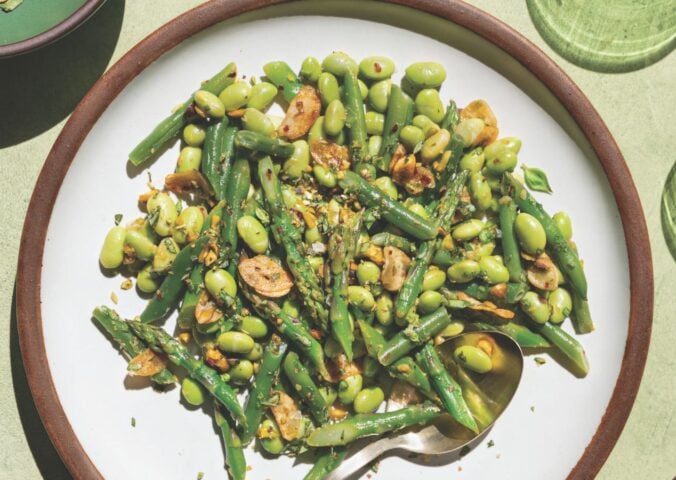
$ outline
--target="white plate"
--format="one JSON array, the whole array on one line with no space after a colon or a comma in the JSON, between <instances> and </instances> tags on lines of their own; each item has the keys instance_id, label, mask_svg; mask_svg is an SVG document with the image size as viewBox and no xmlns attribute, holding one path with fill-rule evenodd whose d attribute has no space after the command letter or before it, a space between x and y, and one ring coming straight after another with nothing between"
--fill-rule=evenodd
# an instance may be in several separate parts
<instances>
[{"instance_id":1,"label":"white plate","mask_svg":"<svg viewBox=\"0 0 676 480\"><path fill-rule=\"evenodd\" d=\"M183 408L178 388L161 395L149 388L136 389L124 381L125 363L90 320L93 306L110 303L111 291L121 298L117 308L124 317L138 314L145 304L133 291L120 291L121 277L107 278L99 269L97 258L101 242L116 213L122 213L126 222L142 214L137 207L137 196L146 190L147 175L129 176L125 166L128 151L175 105L184 99L198 83L228 62L235 61L244 75L262 75L263 63L281 58L297 69L307 54L322 58L333 50L344 50L357 59L378 53L393 58L398 66L397 79L407 64L424 59L440 61L450 73L441 91L443 98L454 98L461 106L475 98L487 99L497 116L502 136L515 135L523 140L520 161L546 169L555 194L537 196L549 211L567 210L573 221L576 241L588 271L591 311L599 330L581 338L591 363L591 373L580 380L551 360L541 367L528 357L522 384L511 405L483 443L460 461L442 466L435 459L410 461L396 456L383 460L376 479L514 478L522 479L563 478L571 471L598 426L616 383L625 345L629 314L629 281L625 241L618 212L606 178L586 144L575 141L529 94L555 113L563 110L515 61L477 37L438 18L389 5L353 3L323 9L336 15L284 16L302 8L297 6L272 9L216 25L184 42L151 65L126 87L99 119L77 153L60 190L49 226L42 273L42 314L47 357L58 395L68 420L87 454L106 479L192 479L201 471L207 479L224 478L222 450L210 417L202 411ZM247 451L251 479L301 478L310 465L294 465L292 459L266 460L251 450ZM157 184L173 168L177 151L175 147L149 168ZM453 46L481 52L511 80ZM577 129L568 116L559 119L574 136ZM426 34L416 33L403 27L416 24ZM339 16L339 11L354 12L360 19Z\"/></svg>"}]
</instances>

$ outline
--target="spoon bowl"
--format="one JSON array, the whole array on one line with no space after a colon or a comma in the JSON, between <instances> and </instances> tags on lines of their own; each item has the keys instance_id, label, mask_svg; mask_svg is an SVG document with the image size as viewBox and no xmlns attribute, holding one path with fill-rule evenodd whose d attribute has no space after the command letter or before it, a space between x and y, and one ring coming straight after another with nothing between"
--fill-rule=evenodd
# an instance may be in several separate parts
<instances>
[{"instance_id":1,"label":"spoon bowl","mask_svg":"<svg viewBox=\"0 0 676 480\"><path fill-rule=\"evenodd\" d=\"M395 432L376 440L368 438L354 445L347 457L338 468L327 476L325 480L343 480L387 451L400 450L429 455L441 455L456 452L475 440L491 427L508 406L520 382L523 370L523 354L518 344L510 337L502 333L490 331L476 331L462 334L451 338L436 348L449 372L463 388L463 395L480 428L479 433L475 433L461 425L445 413L429 425L410 428L402 432ZM453 359L453 350L462 345L475 345L481 340L488 341L493 347L492 358L493 368L490 372L483 374L475 373L461 367ZM392 411L406 406L395 400L397 389L407 390L409 385L398 382L393 386L394 399L388 400L386 411Z\"/></svg>"}]
</instances>

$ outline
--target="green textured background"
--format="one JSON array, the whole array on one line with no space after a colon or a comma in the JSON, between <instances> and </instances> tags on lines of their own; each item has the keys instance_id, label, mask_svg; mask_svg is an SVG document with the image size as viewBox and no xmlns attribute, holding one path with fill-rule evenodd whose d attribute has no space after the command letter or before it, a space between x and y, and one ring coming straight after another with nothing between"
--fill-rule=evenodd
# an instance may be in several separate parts
<instances>
[{"instance_id":1,"label":"green textured background","mask_svg":"<svg viewBox=\"0 0 676 480\"><path fill-rule=\"evenodd\" d=\"M168 1L164 0L110 0L90 21L67 38L29 56L0 62L0 205L0 330L4 337L0 347L0 479L69 478L47 438L29 394L19 352L13 303L13 293L20 234L31 192L46 155L63 126L65 118L101 73L150 32L184 11L203 2L199 0ZM674 345L676 337L674 282L676 278L676 264L669 254L661 233L659 205L662 186L671 165L676 159L676 107L676 58L673 54L652 66L635 72L615 75L595 73L576 67L555 54L541 39L530 21L524 1L470 0L471 4L483 9L509 24L545 51L574 79L595 106L615 137L626 159L639 192L650 232L655 276L655 313L648 362L636 403L622 435L598 479L673 479L676 473L676 421L672 421L676 405L676 383Z\"/></svg>"}]
</instances>

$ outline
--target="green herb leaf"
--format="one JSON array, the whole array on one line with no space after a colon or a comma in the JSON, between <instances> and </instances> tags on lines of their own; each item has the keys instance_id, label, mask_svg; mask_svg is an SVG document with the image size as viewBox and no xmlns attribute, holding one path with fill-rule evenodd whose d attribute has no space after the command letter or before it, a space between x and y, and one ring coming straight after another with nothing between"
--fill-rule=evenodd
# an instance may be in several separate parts
<instances>
[{"instance_id":1,"label":"green herb leaf","mask_svg":"<svg viewBox=\"0 0 676 480\"><path fill-rule=\"evenodd\" d=\"M115 213L114 220L116 226L120 224L123 218L123 215L121 214L116 214Z\"/></svg>"},{"instance_id":2,"label":"green herb leaf","mask_svg":"<svg viewBox=\"0 0 676 480\"><path fill-rule=\"evenodd\" d=\"M525 165L521 165L524 172L524 178L527 186L530 190L548 193L552 193L552 190L550 186L545 172L541 169L535 167L531 168Z\"/></svg>"},{"instance_id":3,"label":"green herb leaf","mask_svg":"<svg viewBox=\"0 0 676 480\"><path fill-rule=\"evenodd\" d=\"M135 417L131 417L131 425L132 427L136 427L136 421Z\"/></svg>"}]
</instances>

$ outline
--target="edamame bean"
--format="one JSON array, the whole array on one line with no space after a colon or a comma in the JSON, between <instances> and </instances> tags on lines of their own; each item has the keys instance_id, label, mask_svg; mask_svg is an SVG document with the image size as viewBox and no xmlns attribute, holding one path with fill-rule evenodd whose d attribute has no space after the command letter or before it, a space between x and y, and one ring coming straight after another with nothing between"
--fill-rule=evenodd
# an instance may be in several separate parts
<instances>
[{"instance_id":1,"label":"edamame bean","mask_svg":"<svg viewBox=\"0 0 676 480\"><path fill-rule=\"evenodd\" d=\"M464 331L465 327L464 323L461 321L453 321L443 329L438 335L445 339L454 337L460 335Z\"/></svg>"},{"instance_id":2,"label":"edamame bean","mask_svg":"<svg viewBox=\"0 0 676 480\"><path fill-rule=\"evenodd\" d=\"M362 375L356 374L341 380L338 387L338 398L341 403L345 405L351 405L358 393L362 390L363 380Z\"/></svg>"},{"instance_id":3,"label":"edamame bean","mask_svg":"<svg viewBox=\"0 0 676 480\"><path fill-rule=\"evenodd\" d=\"M230 331L219 334L216 341L220 350L227 353L245 354L250 352L253 348L255 342L252 337L245 333L236 331Z\"/></svg>"},{"instance_id":4,"label":"edamame bean","mask_svg":"<svg viewBox=\"0 0 676 480\"><path fill-rule=\"evenodd\" d=\"M523 250L528 253L534 255L544 250L546 243L546 235L544 229L538 220L529 214L525 213L521 213L517 215L514 226L515 231L520 244Z\"/></svg>"},{"instance_id":5,"label":"edamame bean","mask_svg":"<svg viewBox=\"0 0 676 480\"><path fill-rule=\"evenodd\" d=\"M355 60L343 52L334 52L323 59L322 66L323 70L337 76L344 76L348 71L356 75L359 73L359 68Z\"/></svg>"},{"instance_id":6,"label":"edamame bean","mask_svg":"<svg viewBox=\"0 0 676 480\"><path fill-rule=\"evenodd\" d=\"M368 94L368 99L371 106L376 112L383 113L387 110L391 88L391 80L383 80L373 84L370 88Z\"/></svg>"},{"instance_id":7,"label":"edamame bean","mask_svg":"<svg viewBox=\"0 0 676 480\"><path fill-rule=\"evenodd\" d=\"M356 272L356 276L358 281L360 285L365 285L377 283L379 281L381 272L379 266L373 262L369 261L362 261L357 267Z\"/></svg>"},{"instance_id":8,"label":"edamame bean","mask_svg":"<svg viewBox=\"0 0 676 480\"><path fill-rule=\"evenodd\" d=\"M492 284L505 283L509 281L509 271L504 265L501 257L497 256L484 256L479 260L479 264L481 271L483 277L487 283Z\"/></svg>"},{"instance_id":9,"label":"edamame bean","mask_svg":"<svg viewBox=\"0 0 676 480\"><path fill-rule=\"evenodd\" d=\"M405 76L412 85L418 88L436 88L440 86L446 78L446 72L443 66L435 62L416 62L407 67L405 71Z\"/></svg>"},{"instance_id":10,"label":"edamame bean","mask_svg":"<svg viewBox=\"0 0 676 480\"><path fill-rule=\"evenodd\" d=\"M359 162L354 165L353 170L360 175L360 176L368 181L374 180L377 174L376 168L373 164L365 162Z\"/></svg>"},{"instance_id":11,"label":"edamame bean","mask_svg":"<svg viewBox=\"0 0 676 480\"><path fill-rule=\"evenodd\" d=\"M244 113L241 119L242 123L242 127L246 130L257 132L270 137L275 135L276 129L272 120L266 115L257 109L251 108L246 108Z\"/></svg>"},{"instance_id":12,"label":"edamame bean","mask_svg":"<svg viewBox=\"0 0 676 480\"><path fill-rule=\"evenodd\" d=\"M257 434L261 447L267 452L273 455L279 455L284 449L284 442L278 427L275 421L269 418L265 418L261 423L258 429Z\"/></svg>"},{"instance_id":13,"label":"edamame bean","mask_svg":"<svg viewBox=\"0 0 676 480\"><path fill-rule=\"evenodd\" d=\"M152 262L147 264L138 272L136 282L137 287L141 292L146 293L155 293L160 285L160 279L157 273L153 271L153 267Z\"/></svg>"},{"instance_id":14,"label":"edamame bean","mask_svg":"<svg viewBox=\"0 0 676 480\"><path fill-rule=\"evenodd\" d=\"M416 96L415 101L415 108L417 113L420 114L425 115L438 124L443 120L445 113L444 105L437 90L432 88L422 89Z\"/></svg>"},{"instance_id":15,"label":"edamame bean","mask_svg":"<svg viewBox=\"0 0 676 480\"><path fill-rule=\"evenodd\" d=\"M151 225L157 234L163 237L168 236L178 216L176 205L168 194L161 192L155 192L147 202L148 220Z\"/></svg>"},{"instance_id":16,"label":"edamame bean","mask_svg":"<svg viewBox=\"0 0 676 480\"><path fill-rule=\"evenodd\" d=\"M423 142L425 138L423 131L419 128L415 126L411 125L405 125L399 132L399 139L402 144L406 147L409 152L414 150L417 146Z\"/></svg>"},{"instance_id":17,"label":"edamame bean","mask_svg":"<svg viewBox=\"0 0 676 480\"><path fill-rule=\"evenodd\" d=\"M328 337L324 343L324 351L327 357L331 358L335 358L342 353L344 352L339 342L332 337Z\"/></svg>"},{"instance_id":18,"label":"edamame bean","mask_svg":"<svg viewBox=\"0 0 676 480\"><path fill-rule=\"evenodd\" d=\"M349 303L357 307L361 310L365 311L369 311L373 309L375 305L375 300L373 296L369 290L361 286L356 286L352 285L348 287L348 299Z\"/></svg>"},{"instance_id":19,"label":"edamame bean","mask_svg":"<svg viewBox=\"0 0 676 480\"><path fill-rule=\"evenodd\" d=\"M328 135L335 136L342 132L345 125L346 115L346 110L340 99L333 99L328 105L325 111L323 127L324 125L324 130Z\"/></svg>"},{"instance_id":20,"label":"edamame bean","mask_svg":"<svg viewBox=\"0 0 676 480\"><path fill-rule=\"evenodd\" d=\"M483 175L479 171L471 174L469 182L469 186L472 202L479 210L484 211L488 210L492 203L493 198L490 186Z\"/></svg>"},{"instance_id":21,"label":"edamame bean","mask_svg":"<svg viewBox=\"0 0 676 480\"><path fill-rule=\"evenodd\" d=\"M335 174L328 169L322 165L318 164L313 167L313 173L315 177L319 184L328 188L334 188L337 183Z\"/></svg>"},{"instance_id":22,"label":"edamame bean","mask_svg":"<svg viewBox=\"0 0 676 480\"><path fill-rule=\"evenodd\" d=\"M182 148L180 152L178 157L176 170L178 172L183 172L193 170L198 170L200 169L202 154L202 149L197 147L187 146Z\"/></svg>"},{"instance_id":23,"label":"edamame bean","mask_svg":"<svg viewBox=\"0 0 676 480\"><path fill-rule=\"evenodd\" d=\"M261 111L265 111L272 103L278 93L277 87L271 83L267 82L259 82L252 87L249 98L246 104L248 108L254 108Z\"/></svg>"},{"instance_id":24,"label":"edamame bean","mask_svg":"<svg viewBox=\"0 0 676 480\"><path fill-rule=\"evenodd\" d=\"M389 197L395 201L398 197L398 191L396 186L390 177L386 176L383 176L378 178L373 182L376 187L382 191Z\"/></svg>"},{"instance_id":25,"label":"edamame bean","mask_svg":"<svg viewBox=\"0 0 676 480\"><path fill-rule=\"evenodd\" d=\"M569 316L573 308L573 304L571 296L568 291L562 288L558 288L549 294L547 301L551 310L551 315L549 319L550 322L558 324L560 323Z\"/></svg>"},{"instance_id":26,"label":"edamame bean","mask_svg":"<svg viewBox=\"0 0 676 480\"><path fill-rule=\"evenodd\" d=\"M416 126L422 130L426 139L439 131L440 127L428 117L425 115L417 115L412 119L412 124Z\"/></svg>"},{"instance_id":27,"label":"edamame bean","mask_svg":"<svg viewBox=\"0 0 676 480\"><path fill-rule=\"evenodd\" d=\"M423 277L422 286L423 291L437 290L443 286L446 280L446 273L442 270L435 268L429 268L425 273Z\"/></svg>"},{"instance_id":28,"label":"edamame bean","mask_svg":"<svg viewBox=\"0 0 676 480\"><path fill-rule=\"evenodd\" d=\"M359 414L372 413L378 410L378 409L384 400L384 393L382 389L377 387L363 389L354 397L353 406L355 413Z\"/></svg>"},{"instance_id":29,"label":"edamame bean","mask_svg":"<svg viewBox=\"0 0 676 480\"><path fill-rule=\"evenodd\" d=\"M544 324L549 320L551 313L551 308L545 299L541 297L535 292L529 290L523 297L520 302L520 305L523 311L535 322L539 324Z\"/></svg>"},{"instance_id":30,"label":"edamame bean","mask_svg":"<svg viewBox=\"0 0 676 480\"><path fill-rule=\"evenodd\" d=\"M418 298L418 302L417 307L420 312L424 314L432 313L440 307L443 301L443 295L437 291L430 290L428 291L424 291Z\"/></svg>"},{"instance_id":31,"label":"edamame bean","mask_svg":"<svg viewBox=\"0 0 676 480\"><path fill-rule=\"evenodd\" d=\"M554 214L552 218L554 223L566 240L571 240L573 233L571 220L567 213L561 211Z\"/></svg>"},{"instance_id":32,"label":"edamame bean","mask_svg":"<svg viewBox=\"0 0 676 480\"><path fill-rule=\"evenodd\" d=\"M375 135L379 136L383 134L384 124L384 115L377 112L370 111L365 114L365 120L367 132L370 135Z\"/></svg>"},{"instance_id":33,"label":"edamame bean","mask_svg":"<svg viewBox=\"0 0 676 480\"><path fill-rule=\"evenodd\" d=\"M463 143L465 148L472 146L480 134L485 127L485 124L483 120L479 118L470 118L465 120L461 120L454 130L454 133L460 135L463 139Z\"/></svg>"},{"instance_id":34,"label":"edamame bean","mask_svg":"<svg viewBox=\"0 0 676 480\"><path fill-rule=\"evenodd\" d=\"M249 315L242 317L238 327L239 330L247 334L255 339L259 339L265 337L268 333L268 327L265 321L258 317Z\"/></svg>"},{"instance_id":35,"label":"edamame bean","mask_svg":"<svg viewBox=\"0 0 676 480\"><path fill-rule=\"evenodd\" d=\"M158 273L164 273L168 271L173 263L180 250L180 248L176 242L170 237L162 239L158 246L152 261L154 271Z\"/></svg>"},{"instance_id":36,"label":"edamame bean","mask_svg":"<svg viewBox=\"0 0 676 480\"><path fill-rule=\"evenodd\" d=\"M309 244L315 243L317 242L321 242L322 238L321 239L321 234L318 227L314 227L310 228L306 228L304 235L305 241Z\"/></svg>"},{"instance_id":37,"label":"edamame bean","mask_svg":"<svg viewBox=\"0 0 676 480\"><path fill-rule=\"evenodd\" d=\"M465 283L471 281L478 276L481 271L481 269L478 262L473 260L465 259L450 266L447 271L448 278L451 282L458 283Z\"/></svg>"},{"instance_id":38,"label":"edamame bean","mask_svg":"<svg viewBox=\"0 0 676 480\"><path fill-rule=\"evenodd\" d=\"M228 370L228 375L229 373L232 382L241 384L249 381L253 375L254 371L253 363L249 360L245 359L241 359Z\"/></svg>"},{"instance_id":39,"label":"edamame bean","mask_svg":"<svg viewBox=\"0 0 676 480\"><path fill-rule=\"evenodd\" d=\"M480 232L484 229L485 225L481 220L477 219L471 219L463 222L456 226L452 231L452 239L463 242L468 241L478 236Z\"/></svg>"},{"instance_id":40,"label":"edamame bean","mask_svg":"<svg viewBox=\"0 0 676 480\"><path fill-rule=\"evenodd\" d=\"M408 203L407 208L408 210L416 214L425 219L429 219L429 213L425 207L424 207L418 203L413 202L409 204Z\"/></svg>"},{"instance_id":41,"label":"edamame bean","mask_svg":"<svg viewBox=\"0 0 676 480\"><path fill-rule=\"evenodd\" d=\"M361 99L364 100L367 98L368 94L368 87L365 82L364 82L360 79L357 80Z\"/></svg>"},{"instance_id":42,"label":"edamame bean","mask_svg":"<svg viewBox=\"0 0 676 480\"><path fill-rule=\"evenodd\" d=\"M376 302L375 315L376 320L382 325L386 326L392 324L394 318L393 313L394 304L389 294L387 293L382 293L378 298Z\"/></svg>"},{"instance_id":43,"label":"edamame bean","mask_svg":"<svg viewBox=\"0 0 676 480\"><path fill-rule=\"evenodd\" d=\"M493 175L499 176L508 171L513 171L517 164L517 155L511 151L506 149L498 155L490 158L486 153L487 149L483 151L486 155L485 167L487 172Z\"/></svg>"},{"instance_id":44,"label":"edamame bean","mask_svg":"<svg viewBox=\"0 0 676 480\"><path fill-rule=\"evenodd\" d=\"M226 111L223 102L214 94L205 90L200 90L195 93L193 98L196 106L208 117L213 118L221 118L224 116Z\"/></svg>"},{"instance_id":45,"label":"edamame bean","mask_svg":"<svg viewBox=\"0 0 676 480\"><path fill-rule=\"evenodd\" d=\"M107 269L113 269L119 267L122 263L124 259L124 247L126 235L126 228L119 226L114 226L107 234L103 243L99 258L100 264Z\"/></svg>"},{"instance_id":46,"label":"edamame bean","mask_svg":"<svg viewBox=\"0 0 676 480\"><path fill-rule=\"evenodd\" d=\"M233 300L237 293L237 285L231 274L227 271L221 268L217 268L208 271L205 275L204 283L207 290L214 298L222 301L228 304Z\"/></svg>"},{"instance_id":47,"label":"edamame bean","mask_svg":"<svg viewBox=\"0 0 676 480\"><path fill-rule=\"evenodd\" d=\"M320 273L323 269L324 265L324 259L321 257L309 257L308 261L309 261L310 265L315 272L315 273L320 274Z\"/></svg>"},{"instance_id":48,"label":"edamame bean","mask_svg":"<svg viewBox=\"0 0 676 480\"><path fill-rule=\"evenodd\" d=\"M453 355L455 360L464 367L477 373L483 374L492 370L492 361L489 355L480 348L470 345L463 345L457 348L456 348Z\"/></svg>"},{"instance_id":49,"label":"edamame bean","mask_svg":"<svg viewBox=\"0 0 676 480\"><path fill-rule=\"evenodd\" d=\"M480 172L484 165L485 161L485 155L483 149L480 147L474 149L466 154L460 159L459 166L460 170L467 170L473 173Z\"/></svg>"},{"instance_id":50,"label":"edamame bean","mask_svg":"<svg viewBox=\"0 0 676 480\"><path fill-rule=\"evenodd\" d=\"M262 358L263 354L264 353L263 348L259 343L255 343L254 346L250 352L244 355L244 358L249 361L254 362L258 361Z\"/></svg>"},{"instance_id":51,"label":"edamame bean","mask_svg":"<svg viewBox=\"0 0 676 480\"><path fill-rule=\"evenodd\" d=\"M307 141L310 146L313 142L326 139L326 136L323 125L324 123L324 116L319 116L310 129L308 133L308 139Z\"/></svg>"},{"instance_id":52,"label":"edamame bean","mask_svg":"<svg viewBox=\"0 0 676 480\"><path fill-rule=\"evenodd\" d=\"M136 258L146 261L151 260L157 251L157 246L138 229L128 227L127 230L125 240L125 244L133 249Z\"/></svg>"},{"instance_id":53,"label":"edamame bean","mask_svg":"<svg viewBox=\"0 0 676 480\"><path fill-rule=\"evenodd\" d=\"M220 93L219 98L224 106L226 111L229 112L243 108L249 101L252 91L252 87L248 82L238 81L228 86Z\"/></svg>"},{"instance_id":54,"label":"edamame bean","mask_svg":"<svg viewBox=\"0 0 676 480\"><path fill-rule=\"evenodd\" d=\"M204 209L196 206L189 206L181 211L174 225L172 237L178 244L182 245L193 242L200 234L205 218L205 214Z\"/></svg>"},{"instance_id":55,"label":"edamame bean","mask_svg":"<svg viewBox=\"0 0 676 480\"><path fill-rule=\"evenodd\" d=\"M184 127L182 134L183 139L186 145L193 147L200 147L203 143L205 139L206 135L206 131L204 127L200 125L193 124L189 124Z\"/></svg>"},{"instance_id":56,"label":"edamame bean","mask_svg":"<svg viewBox=\"0 0 676 480\"><path fill-rule=\"evenodd\" d=\"M425 140L420 151L420 155L423 162L428 163L432 161L443 153L451 139L450 131L443 129L441 129Z\"/></svg>"},{"instance_id":57,"label":"edamame bean","mask_svg":"<svg viewBox=\"0 0 676 480\"><path fill-rule=\"evenodd\" d=\"M332 101L340 98L340 90L338 82L336 78L332 73L324 72L319 76L318 85L319 94L323 105L326 106Z\"/></svg>"},{"instance_id":58,"label":"edamame bean","mask_svg":"<svg viewBox=\"0 0 676 480\"><path fill-rule=\"evenodd\" d=\"M506 149L513 152L513 153L518 154L520 150L522 143L520 139L516 137L506 137L499 140L499 142L503 143Z\"/></svg>"},{"instance_id":59,"label":"edamame bean","mask_svg":"<svg viewBox=\"0 0 676 480\"><path fill-rule=\"evenodd\" d=\"M196 381L189 377L185 377L181 384L181 393L185 401L189 404L193 406L200 406L204 403L206 399L206 395L202 386Z\"/></svg>"},{"instance_id":60,"label":"edamame bean","mask_svg":"<svg viewBox=\"0 0 676 480\"><path fill-rule=\"evenodd\" d=\"M300 314L300 309L298 304L295 299L286 298L282 305L282 309L285 313L294 318L299 318Z\"/></svg>"},{"instance_id":61,"label":"edamame bean","mask_svg":"<svg viewBox=\"0 0 676 480\"><path fill-rule=\"evenodd\" d=\"M378 156L382 145L382 136L378 135L373 135L369 137L367 149L369 156L373 158Z\"/></svg>"},{"instance_id":62,"label":"edamame bean","mask_svg":"<svg viewBox=\"0 0 676 480\"><path fill-rule=\"evenodd\" d=\"M291 178L296 179L301 177L304 172L309 169L310 155L308 143L304 140L298 140L293 142L294 150L293 154L283 163L283 171Z\"/></svg>"},{"instance_id":63,"label":"edamame bean","mask_svg":"<svg viewBox=\"0 0 676 480\"><path fill-rule=\"evenodd\" d=\"M318 59L312 56L308 56L310 57L305 58L301 65L300 74L301 78L309 82L313 83L317 82L322 72L321 64Z\"/></svg>"},{"instance_id":64,"label":"edamame bean","mask_svg":"<svg viewBox=\"0 0 676 480\"><path fill-rule=\"evenodd\" d=\"M362 77L372 81L376 81L386 79L392 76L395 66L392 60L383 56L371 56L363 59L359 65L359 72Z\"/></svg>"},{"instance_id":65,"label":"edamame bean","mask_svg":"<svg viewBox=\"0 0 676 480\"><path fill-rule=\"evenodd\" d=\"M253 252L261 255L267 251L269 244L268 234L265 228L254 216L244 215L237 220L237 230L240 237Z\"/></svg>"}]
</instances>

